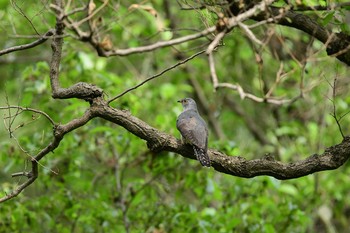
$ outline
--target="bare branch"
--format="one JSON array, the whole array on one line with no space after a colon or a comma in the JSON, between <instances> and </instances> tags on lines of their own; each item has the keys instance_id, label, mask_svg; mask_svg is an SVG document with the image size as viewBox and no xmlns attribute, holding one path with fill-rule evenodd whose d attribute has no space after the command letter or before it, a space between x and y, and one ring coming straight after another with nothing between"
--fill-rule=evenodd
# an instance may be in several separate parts
<instances>
[{"instance_id":1,"label":"bare branch","mask_svg":"<svg viewBox=\"0 0 350 233\"><path fill-rule=\"evenodd\" d=\"M341 127L340 122L341 119L344 115L339 119L336 112L336 105L335 103L336 93L337 77L335 77L333 83L333 85L331 85L332 89L332 99L331 101L333 105L333 113L331 115L335 120L339 130L344 140L345 137ZM347 114L346 112L345 116Z\"/></svg>"},{"instance_id":2,"label":"bare branch","mask_svg":"<svg viewBox=\"0 0 350 233\"><path fill-rule=\"evenodd\" d=\"M211 54L215 48L219 45L220 42L223 38L227 32L227 30L225 30L217 34L213 41L212 41L208 47L206 52L207 54Z\"/></svg>"},{"instance_id":3,"label":"bare branch","mask_svg":"<svg viewBox=\"0 0 350 233\"><path fill-rule=\"evenodd\" d=\"M270 97L276 88L283 78L284 78L290 73L294 72L294 69L288 72L289 73L284 73L283 69L284 67L284 65L282 61L280 64L279 70L277 72L275 81L272 85L268 92L265 94L265 98L270 98Z\"/></svg>"},{"instance_id":4,"label":"bare branch","mask_svg":"<svg viewBox=\"0 0 350 233\"><path fill-rule=\"evenodd\" d=\"M6 54L16 51L24 50L27 49L32 48L43 43L53 35L54 35L54 29L51 29L47 32L37 40L28 44L20 45L12 47L6 49L0 50L0 56Z\"/></svg>"},{"instance_id":5,"label":"bare branch","mask_svg":"<svg viewBox=\"0 0 350 233\"><path fill-rule=\"evenodd\" d=\"M263 44L259 39L258 40L252 31L250 30L248 26L240 22L239 21L238 25L245 33L251 41L252 41L260 45L264 45Z\"/></svg>"},{"instance_id":6,"label":"bare branch","mask_svg":"<svg viewBox=\"0 0 350 233\"><path fill-rule=\"evenodd\" d=\"M32 176L32 172L16 172L18 173L14 173L11 175L14 179L14 177L24 176L28 178L31 178Z\"/></svg>"},{"instance_id":7,"label":"bare branch","mask_svg":"<svg viewBox=\"0 0 350 233\"><path fill-rule=\"evenodd\" d=\"M217 86L217 88L227 88L235 90L237 90L239 94L241 99L243 99L247 98L252 100L256 102L265 102L278 105L281 105L293 102L295 100L293 99L285 99L287 100L282 99L272 98L273 97L267 98L266 97L264 98L258 97L252 94L248 93L245 92L241 86L237 84L225 83L218 83Z\"/></svg>"},{"instance_id":8,"label":"bare branch","mask_svg":"<svg viewBox=\"0 0 350 233\"><path fill-rule=\"evenodd\" d=\"M214 89L215 92L217 88L219 83L218 78L216 73L215 62L213 56L213 54L211 53L208 54L209 67L212 80Z\"/></svg>"},{"instance_id":9,"label":"bare branch","mask_svg":"<svg viewBox=\"0 0 350 233\"><path fill-rule=\"evenodd\" d=\"M124 56L136 53L140 53L152 51L159 48L172 46L178 44L189 41L197 39L207 35L215 31L216 27L214 26L197 33L178 38L167 41L161 41L150 45L137 47L135 48L121 49L113 50L105 52L106 57L113 56Z\"/></svg>"},{"instance_id":10,"label":"bare branch","mask_svg":"<svg viewBox=\"0 0 350 233\"><path fill-rule=\"evenodd\" d=\"M89 5L87 5L74 9L73 10L66 13L66 16L69 16L77 13L80 12L86 11L86 10L88 6Z\"/></svg>"},{"instance_id":11,"label":"bare branch","mask_svg":"<svg viewBox=\"0 0 350 233\"><path fill-rule=\"evenodd\" d=\"M232 89L238 91L239 94L241 99L243 99L247 98L253 100L253 101L262 103L263 102L279 105L281 105L293 102L297 98L299 98L299 96L292 99L285 100L283 99L274 98L270 97L275 87L283 77L287 75L287 74L282 75L280 74L277 75L276 81L264 98L258 97L252 94L248 93L245 92L242 87L238 84L224 83L220 83L217 76L215 67L215 63L211 52L208 56L210 73L211 74L214 90L214 91L218 89L219 88L227 88ZM283 72L281 70L284 66L281 66L279 72Z\"/></svg>"}]
</instances>

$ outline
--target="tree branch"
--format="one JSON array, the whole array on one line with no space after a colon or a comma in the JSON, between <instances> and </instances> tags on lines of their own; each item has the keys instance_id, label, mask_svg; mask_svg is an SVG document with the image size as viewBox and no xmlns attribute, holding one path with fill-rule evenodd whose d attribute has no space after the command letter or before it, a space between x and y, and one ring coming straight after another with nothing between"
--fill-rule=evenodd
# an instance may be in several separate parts
<instances>
[{"instance_id":1,"label":"tree branch","mask_svg":"<svg viewBox=\"0 0 350 233\"><path fill-rule=\"evenodd\" d=\"M167 47L175 45L182 43L200 38L216 31L216 27L214 26L211 27L206 29L198 33L193 34L178 38L167 41L160 41L150 45L142 46L134 48L122 49L118 49L110 51L105 52L105 56L109 57L110 56L124 56L136 53L140 53L152 51L160 48Z\"/></svg>"},{"instance_id":2,"label":"tree branch","mask_svg":"<svg viewBox=\"0 0 350 233\"><path fill-rule=\"evenodd\" d=\"M326 148L325 152L319 155L315 154L310 156L304 160L290 163L284 163L274 160L272 156L267 156L261 159L247 160L241 157L230 157L215 151L210 151L210 157L213 162L213 167L220 172L245 178L251 178L257 176L267 175L282 180L298 178L321 171L337 169L345 163L350 158L350 137L345 137L343 141L340 144Z\"/></svg>"},{"instance_id":3,"label":"tree branch","mask_svg":"<svg viewBox=\"0 0 350 233\"><path fill-rule=\"evenodd\" d=\"M304 176L317 172L327 170L333 170L338 168L348 160L350 156L350 137L345 137L340 144L327 148L324 153L320 155L316 154L310 156L304 160L290 163L284 163L277 161L271 156L266 156L261 159L248 160L239 156L230 156L215 150L209 149L209 155L212 162L212 167L217 171L239 177L250 178L265 175L274 177L281 180L298 178ZM181 143L181 140L177 139L171 135L167 134L156 129L136 117L132 116L130 112L109 107L105 101L98 97L93 103L90 109L93 115L100 117L123 127L128 131L138 137L146 141L150 150L157 151L167 151L177 153L187 158L195 159L192 147Z\"/></svg>"}]
</instances>

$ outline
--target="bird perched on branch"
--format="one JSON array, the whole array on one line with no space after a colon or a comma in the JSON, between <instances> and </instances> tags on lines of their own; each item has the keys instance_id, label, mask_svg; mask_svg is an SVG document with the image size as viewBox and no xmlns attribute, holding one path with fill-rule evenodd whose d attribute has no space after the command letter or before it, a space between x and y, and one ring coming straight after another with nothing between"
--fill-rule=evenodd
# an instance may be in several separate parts
<instances>
[{"instance_id":1,"label":"bird perched on branch","mask_svg":"<svg viewBox=\"0 0 350 233\"><path fill-rule=\"evenodd\" d=\"M208 130L207 126L205 122L199 114L197 108L196 102L190 98L185 98L178 101L182 104L183 108L183 112L178 116L176 124L177 129L179 130L185 143L191 144L193 147L194 153L196 156L197 160L199 160L202 166L210 167L210 160L207 152L208 134Z\"/></svg>"}]
</instances>

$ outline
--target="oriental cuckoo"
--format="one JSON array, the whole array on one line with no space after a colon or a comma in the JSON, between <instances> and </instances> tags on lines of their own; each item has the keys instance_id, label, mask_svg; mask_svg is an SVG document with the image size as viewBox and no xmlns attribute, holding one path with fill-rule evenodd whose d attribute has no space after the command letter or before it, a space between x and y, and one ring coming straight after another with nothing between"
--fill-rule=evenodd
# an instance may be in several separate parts
<instances>
[{"instance_id":1,"label":"oriental cuckoo","mask_svg":"<svg viewBox=\"0 0 350 233\"><path fill-rule=\"evenodd\" d=\"M202 166L210 167L210 160L207 152L208 134L208 130L207 126L205 122L199 114L197 108L196 102L190 98L185 98L178 101L182 104L183 108L183 112L178 116L176 124L177 128L180 132L185 143L191 144L193 147L194 153Z\"/></svg>"}]
</instances>

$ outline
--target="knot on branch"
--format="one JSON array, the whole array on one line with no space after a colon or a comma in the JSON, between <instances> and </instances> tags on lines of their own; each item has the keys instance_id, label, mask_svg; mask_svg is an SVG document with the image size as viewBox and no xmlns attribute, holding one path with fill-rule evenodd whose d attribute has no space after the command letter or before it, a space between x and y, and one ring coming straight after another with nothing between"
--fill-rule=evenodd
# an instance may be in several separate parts
<instances>
[{"instance_id":1,"label":"knot on branch","mask_svg":"<svg viewBox=\"0 0 350 233\"><path fill-rule=\"evenodd\" d=\"M94 99L103 95L103 90L100 88L92 84L81 82L80 82L68 88L61 88L55 92L53 94L53 98L65 99L72 98L76 98L85 100L91 103L93 99Z\"/></svg>"},{"instance_id":2,"label":"knot on branch","mask_svg":"<svg viewBox=\"0 0 350 233\"><path fill-rule=\"evenodd\" d=\"M65 132L64 128L60 125L56 125L53 130L54 137L60 140L62 139L65 133Z\"/></svg>"},{"instance_id":3,"label":"knot on branch","mask_svg":"<svg viewBox=\"0 0 350 233\"><path fill-rule=\"evenodd\" d=\"M275 161L275 157L272 155L268 153L269 154L265 154L263 157L264 160L271 161Z\"/></svg>"},{"instance_id":4,"label":"knot on branch","mask_svg":"<svg viewBox=\"0 0 350 233\"><path fill-rule=\"evenodd\" d=\"M343 138L343 142L345 142L350 143L350 136L346 136Z\"/></svg>"}]
</instances>

